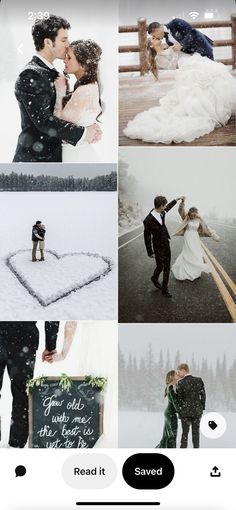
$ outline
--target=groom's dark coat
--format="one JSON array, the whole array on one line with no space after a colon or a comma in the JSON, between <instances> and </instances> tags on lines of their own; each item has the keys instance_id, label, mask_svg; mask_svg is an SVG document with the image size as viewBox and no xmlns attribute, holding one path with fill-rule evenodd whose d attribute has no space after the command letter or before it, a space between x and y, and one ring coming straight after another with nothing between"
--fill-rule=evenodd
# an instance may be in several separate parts
<instances>
[{"instance_id":1,"label":"groom's dark coat","mask_svg":"<svg viewBox=\"0 0 236 510\"><path fill-rule=\"evenodd\" d=\"M38 57L35 55L20 74L16 82L15 89L15 94L19 105L21 116L21 126L22 130L19 136L16 150L13 162L62 162L62 141L75 145L79 141L83 134L84 128L60 119L53 115L56 98L56 93L54 85L54 81L58 77L58 73L55 69L51 69Z\"/></svg>"},{"instance_id":2,"label":"groom's dark coat","mask_svg":"<svg viewBox=\"0 0 236 510\"><path fill-rule=\"evenodd\" d=\"M150 212L144 221L144 239L147 252L150 257L153 253L157 256L161 251L165 250L166 246L170 244L169 243L170 236L164 221L164 223L162 226L154 217ZM176 205L177 201L173 199L166 207L164 214L165 215L170 209Z\"/></svg>"},{"instance_id":3,"label":"groom's dark coat","mask_svg":"<svg viewBox=\"0 0 236 510\"><path fill-rule=\"evenodd\" d=\"M28 398L26 392L26 385L28 380L33 378L34 368L39 341L39 332L36 326L36 322L30 321L21 322L17 321L0 322L0 391L1 391L5 369L7 369L11 382L11 389L13 400L9 442L10 446L23 448L27 442L28 432ZM57 339L59 328L59 322L45 322L45 348L49 351L53 351L56 347Z\"/></svg>"},{"instance_id":4,"label":"groom's dark coat","mask_svg":"<svg viewBox=\"0 0 236 510\"><path fill-rule=\"evenodd\" d=\"M180 418L200 418L205 408L206 397L204 385L203 380L199 377L195 377L191 375L187 375L182 379L178 381L177 388L177 395L179 406L180 411L179 412Z\"/></svg>"},{"instance_id":5,"label":"groom's dark coat","mask_svg":"<svg viewBox=\"0 0 236 510\"><path fill-rule=\"evenodd\" d=\"M186 53L192 54L196 52L213 60L214 60L213 51L213 41L208 37L206 35L195 29L188 23L184 20L176 18L169 22L166 26L169 31L176 41L180 43L182 47L182 51ZM171 45L174 44L169 41L167 36L166 40L167 44Z\"/></svg>"}]
</instances>

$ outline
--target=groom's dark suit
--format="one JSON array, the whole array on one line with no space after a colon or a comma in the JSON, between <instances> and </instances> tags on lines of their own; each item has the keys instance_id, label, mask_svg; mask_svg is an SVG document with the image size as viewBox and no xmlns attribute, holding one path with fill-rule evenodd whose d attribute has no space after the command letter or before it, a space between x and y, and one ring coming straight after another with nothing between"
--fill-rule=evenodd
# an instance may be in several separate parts
<instances>
[{"instance_id":1,"label":"groom's dark suit","mask_svg":"<svg viewBox=\"0 0 236 510\"><path fill-rule=\"evenodd\" d=\"M36 326L36 322L27 321L25 322L0 322L0 392L2 387L4 373L6 367L11 383L11 390L13 399L9 443L10 446L23 448L27 442L28 432L28 398L26 392L26 386L27 380L33 378L36 354L39 342L39 332ZM57 336L59 327L59 322L45 322L45 346L48 351L53 351L56 347Z\"/></svg>"},{"instance_id":2,"label":"groom's dark suit","mask_svg":"<svg viewBox=\"0 0 236 510\"><path fill-rule=\"evenodd\" d=\"M200 423L201 417L205 408L206 395L203 380L199 377L194 377L189 374L178 381L177 390L177 396L180 410L179 413L182 424L182 429L181 448L187 448L190 425L192 426L192 440L194 448L199 448L199 439Z\"/></svg>"},{"instance_id":3,"label":"groom's dark suit","mask_svg":"<svg viewBox=\"0 0 236 510\"><path fill-rule=\"evenodd\" d=\"M169 22L166 26L169 31L176 41L180 43L182 47L182 51L186 53L192 54L196 52L213 60L214 60L213 51L213 41L208 37L206 35L195 29L188 23L184 20L176 18ZM169 41L167 35L166 40L168 45L174 44Z\"/></svg>"},{"instance_id":4,"label":"groom's dark suit","mask_svg":"<svg viewBox=\"0 0 236 510\"><path fill-rule=\"evenodd\" d=\"M51 69L38 57L35 55L25 68L20 74L16 82L15 89L15 94L20 108L22 132L20 134L13 162L62 162L62 140L73 145L79 141L83 134L84 128L57 118L53 114L56 98L56 93L54 85L54 81L58 76L56 69Z\"/></svg>"},{"instance_id":5,"label":"groom's dark suit","mask_svg":"<svg viewBox=\"0 0 236 510\"><path fill-rule=\"evenodd\" d=\"M153 216L152 211L147 216L144 221L144 239L147 252L149 256L155 254L156 263L156 267L153 276L153 281L157 282L160 274L163 270L163 282L162 287L164 292L167 289L169 277L170 269L170 265L171 255L169 241L170 238L169 233L165 224L165 215L170 209L176 205L177 201L173 200L167 205L164 213L162 213L162 219L161 223Z\"/></svg>"}]
</instances>

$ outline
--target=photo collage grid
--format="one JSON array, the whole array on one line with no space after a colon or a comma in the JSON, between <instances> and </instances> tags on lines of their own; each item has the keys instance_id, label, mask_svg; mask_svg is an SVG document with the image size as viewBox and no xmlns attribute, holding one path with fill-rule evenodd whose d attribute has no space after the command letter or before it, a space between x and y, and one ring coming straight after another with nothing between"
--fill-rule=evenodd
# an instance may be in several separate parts
<instances>
[{"instance_id":1,"label":"photo collage grid","mask_svg":"<svg viewBox=\"0 0 236 510\"><path fill-rule=\"evenodd\" d=\"M236 448L236 359L235 336L236 308L236 209L233 190L235 186L236 105L236 10L233 0L200 2L197 13L183 0L155 4L152 0L112 0L104 7L103 0L91 0L88 13L88 2L42 0L36 9L26 0L20 5L11 0L0 2L0 25L6 44L1 50L2 79L0 86L0 137L2 141L0 155L0 268L1 282L0 305L0 448L61 448L65 449L108 448L166 449L171 448Z\"/></svg>"}]
</instances>

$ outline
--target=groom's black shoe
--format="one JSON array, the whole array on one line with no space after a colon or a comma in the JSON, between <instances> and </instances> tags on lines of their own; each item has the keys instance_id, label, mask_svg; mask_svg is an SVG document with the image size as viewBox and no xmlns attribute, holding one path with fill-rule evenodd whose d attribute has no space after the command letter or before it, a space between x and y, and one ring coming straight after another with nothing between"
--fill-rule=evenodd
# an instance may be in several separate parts
<instances>
[{"instance_id":1,"label":"groom's black shoe","mask_svg":"<svg viewBox=\"0 0 236 510\"><path fill-rule=\"evenodd\" d=\"M151 280L156 288L161 290L162 288L161 284L157 281L155 280L153 276L152 275Z\"/></svg>"},{"instance_id":2,"label":"groom's black shoe","mask_svg":"<svg viewBox=\"0 0 236 510\"><path fill-rule=\"evenodd\" d=\"M162 293L165 297L169 298L173 297L172 296L168 290L169 289L162 289Z\"/></svg>"}]
</instances>

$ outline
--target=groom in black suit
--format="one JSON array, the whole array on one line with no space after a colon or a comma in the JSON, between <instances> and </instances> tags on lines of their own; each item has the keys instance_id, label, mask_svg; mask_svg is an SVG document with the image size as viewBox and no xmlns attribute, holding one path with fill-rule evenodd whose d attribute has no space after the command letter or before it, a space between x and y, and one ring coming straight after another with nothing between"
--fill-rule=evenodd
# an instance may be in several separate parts
<instances>
[{"instance_id":1,"label":"groom in black suit","mask_svg":"<svg viewBox=\"0 0 236 510\"><path fill-rule=\"evenodd\" d=\"M177 371L180 378L177 385L177 396L180 410L179 415L181 420L182 426L181 448L187 448L188 442L188 437L190 426L192 427L192 442L194 448L199 448L200 442L200 421L205 408L206 396L204 384L200 377L195 377L189 374L189 369L188 365L183 363L178 366Z\"/></svg>"},{"instance_id":2,"label":"groom in black suit","mask_svg":"<svg viewBox=\"0 0 236 510\"><path fill-rule=\"evenodd\" d=\"M27 380L33 378L36 355L39 343L39 332L35 322L29 321L22 322L16 321L10 322L0 322L0 391L1 391L5 369L7 369L11 383L12 401L12 410L9 442L9 446L14 447L23 448L27 442L28 434L28 398L26 392L26 386ZM45 322L45 349L42 355L42 359L49 362L56 351L57 338L59 327L59 322Z\"/></svg>"},{"instance_id":3,"label":"groom in black suit","mask_svg":"<svg viewBox=\"0 0 236 510\"><path fill-rule=\"evenodd\" d=\"M32 30L32 34L37 54L32 59L18 77L15 87L15 93L20 109L22 130L20 134L13 162L62 162L62 140L74 146L83 139L89 143L93 143L99 140L101 135L101 129L95 124L85 128L58 118L54 114L54 109L56 98L54 82L59 75L53 65L55 58L64 59L69 46L68 35L69 24L67 20L50 14L49 19L36 20Z\"/></svg>"},{"instance_id":4,"label":"groom in black suit","mask_svg":"<svg viewBox=\"0 0 236 510\"><path fill-rule=\"evenodd\" d=\"M154 198L154 207L147 216L144 221L144 239L147 252L149 257L155 257L156 261L156 267L152 276L151 279L156 288L161 289L164 296L170 298L172 297L168 290L168 285L170 269L171 254L169 242L170 236L165 223L165 219L166 213L172 209L176 205L177 201L184 199L181 197L176 199L167 204L167 199L161 195ZM162 286L158 280L160 275L163 270L163 281Z\"/></svg>"},{"instance_id":5,"label":"groom in black suit","mask_svg":"<svg viewBox=\"0 0 236 510\"><path fill-rule=\"evenodd\" d=\"M212 60L214 60L213 51L213 41L207 36L201 32L192 27L189 23L184 20L178 18L174 18L173 20L165 25L155 22L151 23L148 28L148 33L157 39L161 39L165 38L166 42L169 46L173 46L174 51L181 51L185 53L192 54L196 52L202 55L207 57ZM174 42L170 40L170 36L176 41Z\"/></svg>"}]
</instances>

